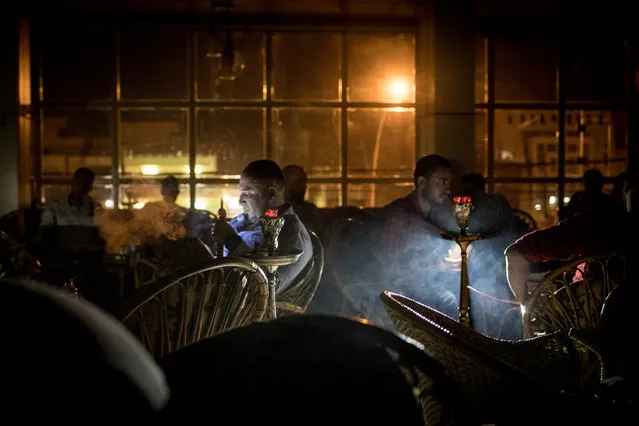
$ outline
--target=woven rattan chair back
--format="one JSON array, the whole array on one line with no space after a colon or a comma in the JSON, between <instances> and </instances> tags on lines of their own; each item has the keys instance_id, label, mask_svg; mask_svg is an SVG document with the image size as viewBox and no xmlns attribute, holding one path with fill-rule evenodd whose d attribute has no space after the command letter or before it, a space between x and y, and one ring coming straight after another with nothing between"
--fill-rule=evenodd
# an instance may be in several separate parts
<instances>
[{"instance_id":1,"label":"woven rattan chair back","mask_svg":"<svg viewBox=\"0 0 639 426\"><path fill-rule=\"evenodd\" d=\"M171 352L210 336L241 326L261 320L265 313L268 293L267 279L261 268L251 261L241 258L228 257L210 262L206 265L190 267L163 277L139 289L124 307L120 319L141 341L157 360Z\"/></svg>"},{"instance_id":2,"label":"woven rattan chair back","mask_svg":"<svg viewBox=\"0 0 639 426\"><path fill-rule=\"evenodd\" d=\"M324 265L324 249L321 240L315 232L309 230L309 234L311 239L313 250L313 256L304 269L299 275L295 283L278 296L276 300L276 306L278 310L278 317L296 314L303 314L312 300L316 292L322 277Z\"/></svg>"},{"instance_id":3,"label":"woven rattan chair back","mask_svg":"<svg viewBox=\"0 0 639 426\"><path fill-rule=\"evenodd\" d=\"M385 308L399 332L421 343L426 353L441 363L460 386L471 403L476 417L483 422L496 420L505 404L520 399L543 400L553 394L577 392L579 384L579 365L576 352L567 333L559 332L539 338L516 342L496 340L478 333L441 313L404 296L386 291L380 295Z\"/></svg>"},{"instance_id":4,"label":"woven rattan chair back","mask_svg":"<svg viewBox=\"0 0 639 426\"><path fill-rule=\"evenodd\" d=\"M597 256L577 258L553 270L544 276L532 292L525 309L523 320L524 336L528 338L545 335L561 330L567 332L571 330L593 330L597 328L606 297L626 278L627 267L626 260L623 256L612 254L603 254ZM591 345L578 345L582 375L581 380L583 388L596 388L601 380L606 374L606 368L600 353Z\"/></svg>"}]
</instances>

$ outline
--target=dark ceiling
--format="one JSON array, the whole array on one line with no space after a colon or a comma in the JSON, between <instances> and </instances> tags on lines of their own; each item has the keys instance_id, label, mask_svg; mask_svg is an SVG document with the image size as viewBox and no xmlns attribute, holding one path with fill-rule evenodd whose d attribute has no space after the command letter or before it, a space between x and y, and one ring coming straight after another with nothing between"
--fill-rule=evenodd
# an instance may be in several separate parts
<instances>
[{"instance_id":1,"label":"dark ceiling","mask_svg":"<svg viewBox=\"0 0 639 426\"><path fill-rule=\"evenodd\" d=\"M85 0L26 0L32 10L35 8L59 11L86 12L99 12L168 13L199 13L224 12L228 10L232 13L239 14L315 14L328 15L346 12L350 14L410 16L415 14L423 0L231 0ZM230 9L225 8L228 3L232 5Z\"/></svg>"}]
</instances>

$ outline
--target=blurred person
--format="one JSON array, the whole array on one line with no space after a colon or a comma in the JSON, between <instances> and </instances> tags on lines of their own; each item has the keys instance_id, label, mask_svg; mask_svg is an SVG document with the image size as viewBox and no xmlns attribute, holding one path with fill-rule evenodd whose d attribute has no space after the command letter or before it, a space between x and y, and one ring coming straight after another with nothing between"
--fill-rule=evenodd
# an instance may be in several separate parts
<instances>
[{"instance_id":1,"label":"blurred person","mask_svg":"<svg viewBox=\"0 0 639 426\"><path fill-rule=\"evenodd\" d=\"M306 200L307 184L308 186L306 170L301 166L297 165L287 165L282 170L285 182L285 191L284 196L287 203L291 204L302 222L309 228L317 232L321 231L321 222L317 206L313 203Z\"/></svg>"},{"instance_id":2,"label":"blurred person","mask_svg":"<svg viewBox=\"0 0 639 426\"><path fill-rule=\"evenodd\" d=\"M637 178L636 172L629 171L624 175L623 194L625 208L621 209L604 205L599 205L562 221L548 228L534 231L522 237L505 250L509 285L513 293L524 306L528 302L529 290L527 280L533 265L557 260L568 261L574 258L610 253L619 254L625 258L625 267L623 271L612 271L622 273L624 277L605 300L597 328L593 330L585 330L579 331L602 352L607 359L607 373L611 375L621 374L635 382L639 379L639 370L635 366L639 350L639 337L634 310L639 296L639 287L637 287L637 251L633 239L628 236L628 231L637 227L638 200L636 196ZM581 270L573 278L574 283L581 280Z\"/></svg>"},{"instance_id":3,"label":"blurred person","mask_svg":"<svg viewBox=\"0 0 639 426\"><path fill-rule=\"evenodd\" d=\"M217 221L213 233L213 239L219 244L224 244L226 254L239 256L252 251L263 245L264 241L260 220L269 209L277 210L278 217L284 217L285 221L279 237L279 246L302 250L303 254L296 263L278 268L278 272L280 279L275 292L280 293L290 286L312 257L313 251L309 233L291 205L284 200L285 184L283 172L276 163L270 160L258 160L249 164L241 173L239 186L240 190L239 202L244 212L228 221Z\"/></svg>"},{"instance_id":4,"label":"blurred person","mask_svg":"<svg viewBox=\"0 0 639 426\"><path fill-rule=\"evenodd\" d=\"M165 424L187 423L201 419L208 401L217 400L216 417L230 418L238 415L235 403L241 393L243 402L252 409L239 415L240 423L249 424L263 421L265 412L280 404L286 404L286 414L277 422L282 425L315 424L374 424L423 425L420 407L410 383L402 371L400 362L424 360L418 364L422 373L435 383L433 393L440 396L447 414L452 407L448 403L466 408L454 384L449 384L442 367L419 350L411 357L416 348L400 339L393 333L362 323L339 317L298 315L264 323L256 323L209 338L169 354L160 361L173 394L162 419ZM398 352L398 357L391 356L388 348ZM468 413L463 409L454 413L461 416ZM270 391L264 394L263 388L268 382ZM202 407L195 410L187 407Z\"/></svg>"},{"instance_id":5,"label":"blurred person","mask_svg":"<svg viewBox=\"0 0 639 426\"><path fill-rule=\"evenodd\" d=\"M521 303L526 304L528 296L527 281L533 264L554 261L568 261L576 257L587 256L620 251L626 251L630 249L627 234L628 230L634 227L636 212L633 177L629 174L624 189L625 209L620 209L617 204L604 203L593 206L587 210L560 221L555 225L529 233L518 239L505 250L508 281L512 292Z\"/></svg>"},{"instance_id":6,"label":"blurred person","mask_svg":"<svg viewBox=\"0 0 639 426\"><path fill-rule=\"evenodd\" d=\"M183 222L188 209L176 204L180 193L180 187L179 180L175 177L170 175L161 180L161 190L162 200L146 203L142 209L136 214L144 239L156 240L163 236L170 240L175 240L185 236L185 228Z\"/></svg>"},{"instance_id":7,"label":"blurred person","mask_svg":"<svg viewBox=\"0 0 639 426\"><path fill-rule=\"evenodd\" d=\"M100 206L96 204L89 194L92 190L95 176L94 172L87 168L79 168L73 173L71 190L66 199L49 201L45 204L41 219L37 240L37 251L48 263L67 263L76 260L100 260L104 254L105 242L101 237L95 222L95 213Z\"/></svg>"},{"instance_id":8,"label":"blurred person","mask_svg":"<svg viewBox=\"0 0 639 426\"><path fill-rule=\"evenodd\" d=\"M6 419L17 418L28 424L58 422L70 425L83 425L89 423L113 424L123 419L142 424L150 423L167 404L170 394L163 372L138 340L118 320L82 298L74 298L43 283L13 278L0 280L0 315L4 342L2 357L3 414Z\"/></svg>"},{"instance_id":9,"label":"blurred person","mask_svg":"<svg viewBox=\"0 0 639 426\"><path fill-rule=\"evenodd\" d=\"M95 226L94 217L96 208L98 208L93 199L89 194L92 190L95 177L95 173L90 169L82 167L75 171L72 178L71 191L65 199L52 201L45 204L43 213L41 219L40 225L44 227L49 226Z\"/></svg>"},{"instance_id":10,"label":"blurred person","mask_svg":"<svg viewBox=\"0 0 639 426\"><path fill-rule=\"evenodd\" d=\"M603 173L597 169L588 169L583 176L583 181L584 189L573 194L567 206L559 211L560 219L565 219L592 208L607 208L616 203L613 197L603 192L604 183L605 181Z\"/></svg>"}]
</instances>

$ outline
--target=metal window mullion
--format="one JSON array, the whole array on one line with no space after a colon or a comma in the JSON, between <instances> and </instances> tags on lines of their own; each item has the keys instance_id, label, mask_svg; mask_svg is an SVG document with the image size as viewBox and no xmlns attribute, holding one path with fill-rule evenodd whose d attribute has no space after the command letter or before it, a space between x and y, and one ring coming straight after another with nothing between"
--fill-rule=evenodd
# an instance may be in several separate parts
<instances>
[{"instance_id":1,"label":"metal window mullion","mask_svg":"<svg viewBox=\"0 0 639 426\"><path fill-rule=\"evenodd\" d=\"M625 40L626 50L626 96L625 100L626 108L626 118L627 128L626 132L627 144L627 156L628 160L627 169L634 169L637 160L634 153L638 149L635 145L637 142L635 137L636 133L636 124L635 119L637 108L637 96L635 84L635 63L634 58L635 46L633 38L629 37Z\"/></svg>"},{"instance_id":2,"label":"metal window mullion","mask_svg":"<svg viewBox=\"0 0 639 426\"><path fill-rule=\"evenodd\" d=\"M487 37L486 71L487 85L487 126L486 130L487 142L486 152L487 162L487 188L489 192L493 192L495 185L495 140L494 136L495 130L495 49L494 36L491 35Z\"/></svg>"},{"instance_id":3,"label":"metal window mullion","mask_svg":"<svg viewBox=\"0 0 639 426\"><path fill-rule=\"evenodd\" d=\"M558 207L562 208L564 204L565 188L565 122L566 104L565 83L566 55L565 49L567 44L564 38L560 37L557 44L558 62L556 77L556 85L558 100L558 146Z\"/></svg>"},{"instance_id":4,"label":"metal window mullion","mask_svg":"<svg viewBox=\"0 0 639 426\"><path fill-rule=\"evenodd\" d=\"M188 92L187 123L187 134L189 162L189 203L191 208L194 208L196 195L196 177L195 173L196 157L196 113L194 105L196 96L196 77L195 73L197 68L197 61L196 34L190 27L187 32L186 42L187 58L186 70L187 68L186 83Z\"/></svg>"},{"instance_id":5,"label":"metal window mullion","mask_svg":"<svg viewBox=\"0 0 639 426\"><path fill-rule=\"evenodd\" d=\"M31 58L31 99L33 111L32 118L33 121L32 126L33 131L31 152L33 156L32 165L32 172L35 188L31 191L38 196L38 204L42 198L42 168L43 146L43 135L44 131L43 122L42 96L43 92L42 64L43 52L43 35L42 28L38 25L32 25L30 31L31 31L30 44L30 51L34 53Z\"/></svg>"},{"instance_id":6,"label":"metal window mullion","mask_svg":"<svg viewBox=\"0 0 639 426\"><path fill-rule=\"evenodd\" d=\"M341 96L341 130L340 134L341 140L341 174L340 178L341 188L341 205L348 205L348 117L348 95L349 91L348 70L348 34L347 29L345 26L342 31L341 46L341 78L342 80L340 98Z\"/></svg>"},{"instance_id":7,"label":"metal window mullion","mask_svg":"<svg viewBox=\"0 0 639 426\"><path fill-rule=\"evenodd\" d=\"M266 158L272 159L274 155L272 123L273 110L272 94L273 90L272 79L273 62L272 47L272 32L268 31L265 35L265 47L264 70L264 78L266 86L265 114L264 119L263 152Z\"/></svg>"},{"instance_id":8,"label":"metal window mullion","mask_svg":"<svg viewBox=\"0 0 639 426\"><path fill-rule=\"evenodd\" d=\"M119 196L120 188L120 165L122 164L121 157L121 107L120 103L121 99L121 52L120 45L121 41L120 34L120 30L115 30L115 43L114 50L115 60L114 65L115 81L114 81L111 104L112 110L112 141L113 145L112 162L112 196L114 208L119 210L120 202Z\"/></svg>"}]
</instances>

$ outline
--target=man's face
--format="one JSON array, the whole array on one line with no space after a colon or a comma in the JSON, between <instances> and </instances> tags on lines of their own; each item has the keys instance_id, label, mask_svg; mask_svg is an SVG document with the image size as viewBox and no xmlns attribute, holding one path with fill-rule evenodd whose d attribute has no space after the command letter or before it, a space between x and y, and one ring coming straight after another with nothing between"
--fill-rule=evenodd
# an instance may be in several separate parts
<instances>
[{"instance_id":1,"label":"man's face","mask_svg":"<svg viewBox=\"0 0 639 426\"><path fill-rule=\"evenodd\" d=\"M447 168L438 167L434 173L427 179L419 177L417 182L418 188L417 188L422 198L438 205L444 205L450 200L451 194L451 183L454 176L451 170Z\"/></svg>"},{"instance_id":2,"label":"man's face","mask_svg":"<svg viewBox=\"0 0 639 426\"><path fill-rule=\"evenodd\" d=\"M263 216L266 211L269 207L272 197L272 189L267 185L262 182L244 176L240 176L240 193L239 202L243 209L250 219L257 219Z\"/></svg>"},{"instance_id":3,"label":"man's face","mask_svg":"<svg viewBox=\"0 0 639 426\"><path fill-rule=\"evenodd\" d=\"M93 187L93 180L86 176L81 175L74 177L72 184L72 192L77 195L83 197L87 195L92 191Z\"/></svg>"},{"instance_id":4,"label":"man's face","mask_svg":"<svg viewBox=\"0 0 639 426\"><path fill-rule=\"evenodd\" d=\"M298 202L304 200L307 187L307 181L303 172L296 168L284 169L285 187L285 200L290 201Z\"/></svg>"}]
</instances>

